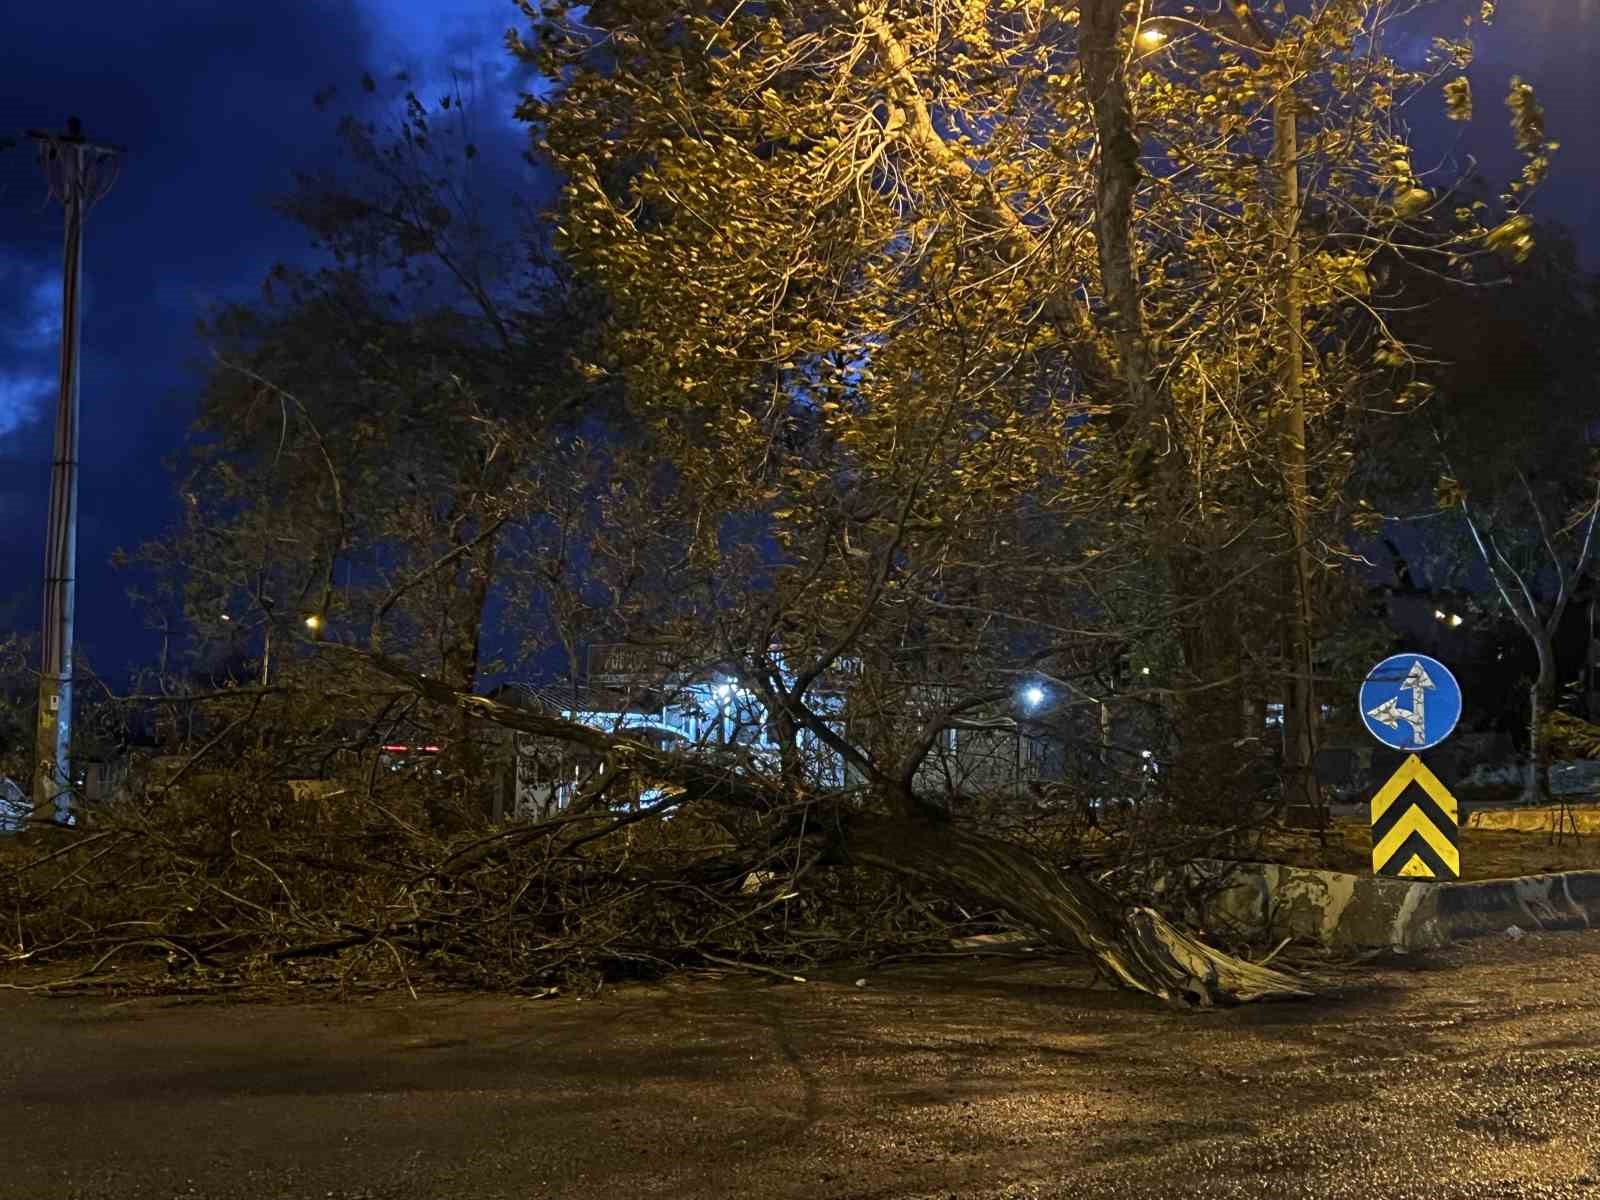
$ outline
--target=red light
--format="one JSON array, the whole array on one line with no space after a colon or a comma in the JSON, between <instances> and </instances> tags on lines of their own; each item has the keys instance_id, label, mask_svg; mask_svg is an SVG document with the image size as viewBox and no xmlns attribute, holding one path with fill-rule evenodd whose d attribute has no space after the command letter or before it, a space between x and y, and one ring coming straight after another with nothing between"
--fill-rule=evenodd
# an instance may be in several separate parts
<instances>
[{"instance_id":1,"label":"red light","mask_svg":"<svg viewBox=\"0 0 1600 1200\"><path fill-rule=\"evenodd\" d=\"M414 747L402 744L383 744L382 752L400 754L413 752L424 753L441 753L441 747L437 745L430 745Z\"/></svg>"}]
</instances>

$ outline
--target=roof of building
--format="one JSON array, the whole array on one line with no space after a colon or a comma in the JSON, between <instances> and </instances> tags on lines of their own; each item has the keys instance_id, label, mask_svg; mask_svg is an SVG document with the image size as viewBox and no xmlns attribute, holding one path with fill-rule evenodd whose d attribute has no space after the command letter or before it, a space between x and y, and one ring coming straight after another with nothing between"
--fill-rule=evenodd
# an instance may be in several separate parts
<instances>
[{"instance_id":1,"label":"roof of building","mask_svg":"<svg viewBox=\"0 0 1600 1200\"><path fill-rule=\"evenodd\" d=\"M589 685L567 683L537 684L513 682L502 685L494 690L492 698L514 706L538 708L549 712L607 712L614 713L659 708L659 700L653 703L643 695Z\"/></svg>"}]
</instances>

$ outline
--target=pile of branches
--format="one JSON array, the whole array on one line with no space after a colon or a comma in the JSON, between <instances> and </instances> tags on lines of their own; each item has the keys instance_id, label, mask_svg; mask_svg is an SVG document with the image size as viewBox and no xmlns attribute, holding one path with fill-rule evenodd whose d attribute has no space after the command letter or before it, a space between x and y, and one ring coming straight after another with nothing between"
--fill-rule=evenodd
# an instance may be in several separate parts
<instances>
[{"instance_id":1,"label":"pile of branches","mask_svg":"<svg viewBox=\"0 0 1600 1200\"><path fill-rule=\"evenodd\" d=\"M152 802L131 800L96 809L82 828L15 839L0 858L0 900L12 964L70 964L77 980L176 980L187 985L306 980L505 989L594 987L604 982L711 964L793 975L833 960L869 960L948 948L952 937L995 929L993 918L946 901L920 899L882 874L822 862L789 832L808 818L804 812L735 820L720 812L597 809L496 827L464 815L450 835L431 831L439 804L425 783L377 798L356 782L295 789L219 774L189 779Z\"/></svg>"},{"instance_id":2,"label":"pile of branches","mask_svg":"<svg viewBox=\"0 0 1600 1200\"><path fill-rule=\"evenodd\" d=\"M313 982L345 985L580 990L699 966L798 976L829 962L880 962L899 956L949 953L954 940L1006 928L995 913L947 896L917 894L894 876L830 860L814 835L828 814L814 803L756 816L675 803L676 797L621 809L597 805L535 821L492 825L443 793L450 781L419 779L377 793L360 778L291 787L239 772L191 776L154 794L97 807L83 826L0 842L0 903L11 965L64 967L71 983L203 988ZM1161 872L1138 814L1098 814L1056 796L1026 812L975 805L965 819L1021 839L1062 866L1129 880ZM441 803L457 804L449 832L436 832ZM1193 843L1172 837L1168 857L1193 853Z\"/></svg>"}]
</instances>

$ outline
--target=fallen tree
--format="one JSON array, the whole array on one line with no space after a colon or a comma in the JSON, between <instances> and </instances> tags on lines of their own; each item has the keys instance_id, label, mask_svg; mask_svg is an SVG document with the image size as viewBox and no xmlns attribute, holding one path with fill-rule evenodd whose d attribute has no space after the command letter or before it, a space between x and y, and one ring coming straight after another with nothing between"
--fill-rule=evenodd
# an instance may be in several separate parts
<instances>
[{"instance_id":1,"label":"fallen tree","mask_svg":"<svg viewBox=\"0 0 1600 1200\"><path fill-rule=\"evenodd\" d=\"M1267 999L1311 996L1307 982L1212 949L1176 927L1151 907L1129 903L1088 877L1062 871L1026 847L964 829L945 810L921 801L909 790L851 801L820 795L796 795L791 787L724 765L659 750L642 741L458 692L376 655L370 660L380 671L436 703L448 704L504 727L588 747L609 756L613 778L623 771L672 789L671 806L709 803L762 814L806 810L811 833L798 836L814 845L813 859L870 867L940 892L977 899L1063 949L1084 949L1119 983L1174 1005L1207 1007ZM536 826L507 835L511 839L542 836Z\"/></svg>"},{"instance_id":2,"label":"fallen tree","mask_svg":"<svg viewBox=\"0 0 1600 1200\"><path fill-rule=\"evenodd\" d=\"M436 984L547 990L696 966L733 967L789 977L830 962L949 952L960 935L1020 926L1058 950L1087 952L1107 978L1180 1008L1310 995L1307 982L1205 946L1162 916L1094 881L1107 868L1106 838L1084 840L1053 816L1029 818L1031 843L998 834L998 823L882 787L828 792L796 785L735 754L666 752L646 742L467 693L369 652L326 653L350 682L341 707L409 694L444 719L446 705L467 719L585 748L606 763L564 810L543 820L495 825L466 819L452 834L431 833L426 821L450 783L416 779L382 783L371 770L347 770L309 795L266 782L244 755L217 764L200 752L189 771L136 800L98 809L80 830L51 829L13 841L0 865L0 903L17 938L6 957L13 966L66 964L71 986L231 989L259 983ZM252 712L261 699L243 690L207 701ZM1140 857L1158 857L1159 847L1137 846ZM626 803L645 789L653 800Z\"/></svg>"}]
</instances>

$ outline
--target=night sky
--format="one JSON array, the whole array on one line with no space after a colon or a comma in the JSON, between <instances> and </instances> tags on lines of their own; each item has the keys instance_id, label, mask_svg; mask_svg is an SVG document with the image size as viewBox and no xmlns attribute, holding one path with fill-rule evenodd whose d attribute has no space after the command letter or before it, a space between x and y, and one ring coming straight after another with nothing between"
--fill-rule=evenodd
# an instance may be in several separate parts
<instances>
[{"instance_id":1,"label":"night sky","mask_svg":"<svg viewBox=\"0 0 1600 1200\"><path fill-rule=\"evenodd\" d=\"M78 641L94 664L113 677L157 646L127 602L128 578L108 564L113 552L159 533L175 516L173 481L160 461L178 447L192 416L200 351L194 321L214 301L254 295L273 262L316 263L306 235L271 213L267 201L289 189L291 172L330 162L336 115L353 110L380 116L403 89L389 84L367 97L358 86L364 69L385 81L408 69L420 94L434 98L454 70L475 78L487 166L512 188L529 182L517 163L524 136L508 115L529 79L501 48L501 33L521 19L511 0L143 0L76 0L70 3L11 0L0 8L0 135L63 125L67 114L79 114L90 137L131 147L119 185L89 218L86 251ZM0 154L0 630L36 630L58 347L61 216L26 145ZM1468 145L1492 172L1515 169L1499 103L1513 69L1535 84L1549 113L1549 133L1564 145L1536 211L1574 229L1592 266L1600 256L1595 168L1600 162L1600 0L1501 0L1499 21L1482 43L1473 79L1482 129ZM1456 131L1432 124L1428 137L1442 156ZM340 90L326 112L315 109L311 97L331 83Z\"/></svg>"}]
</instances>

